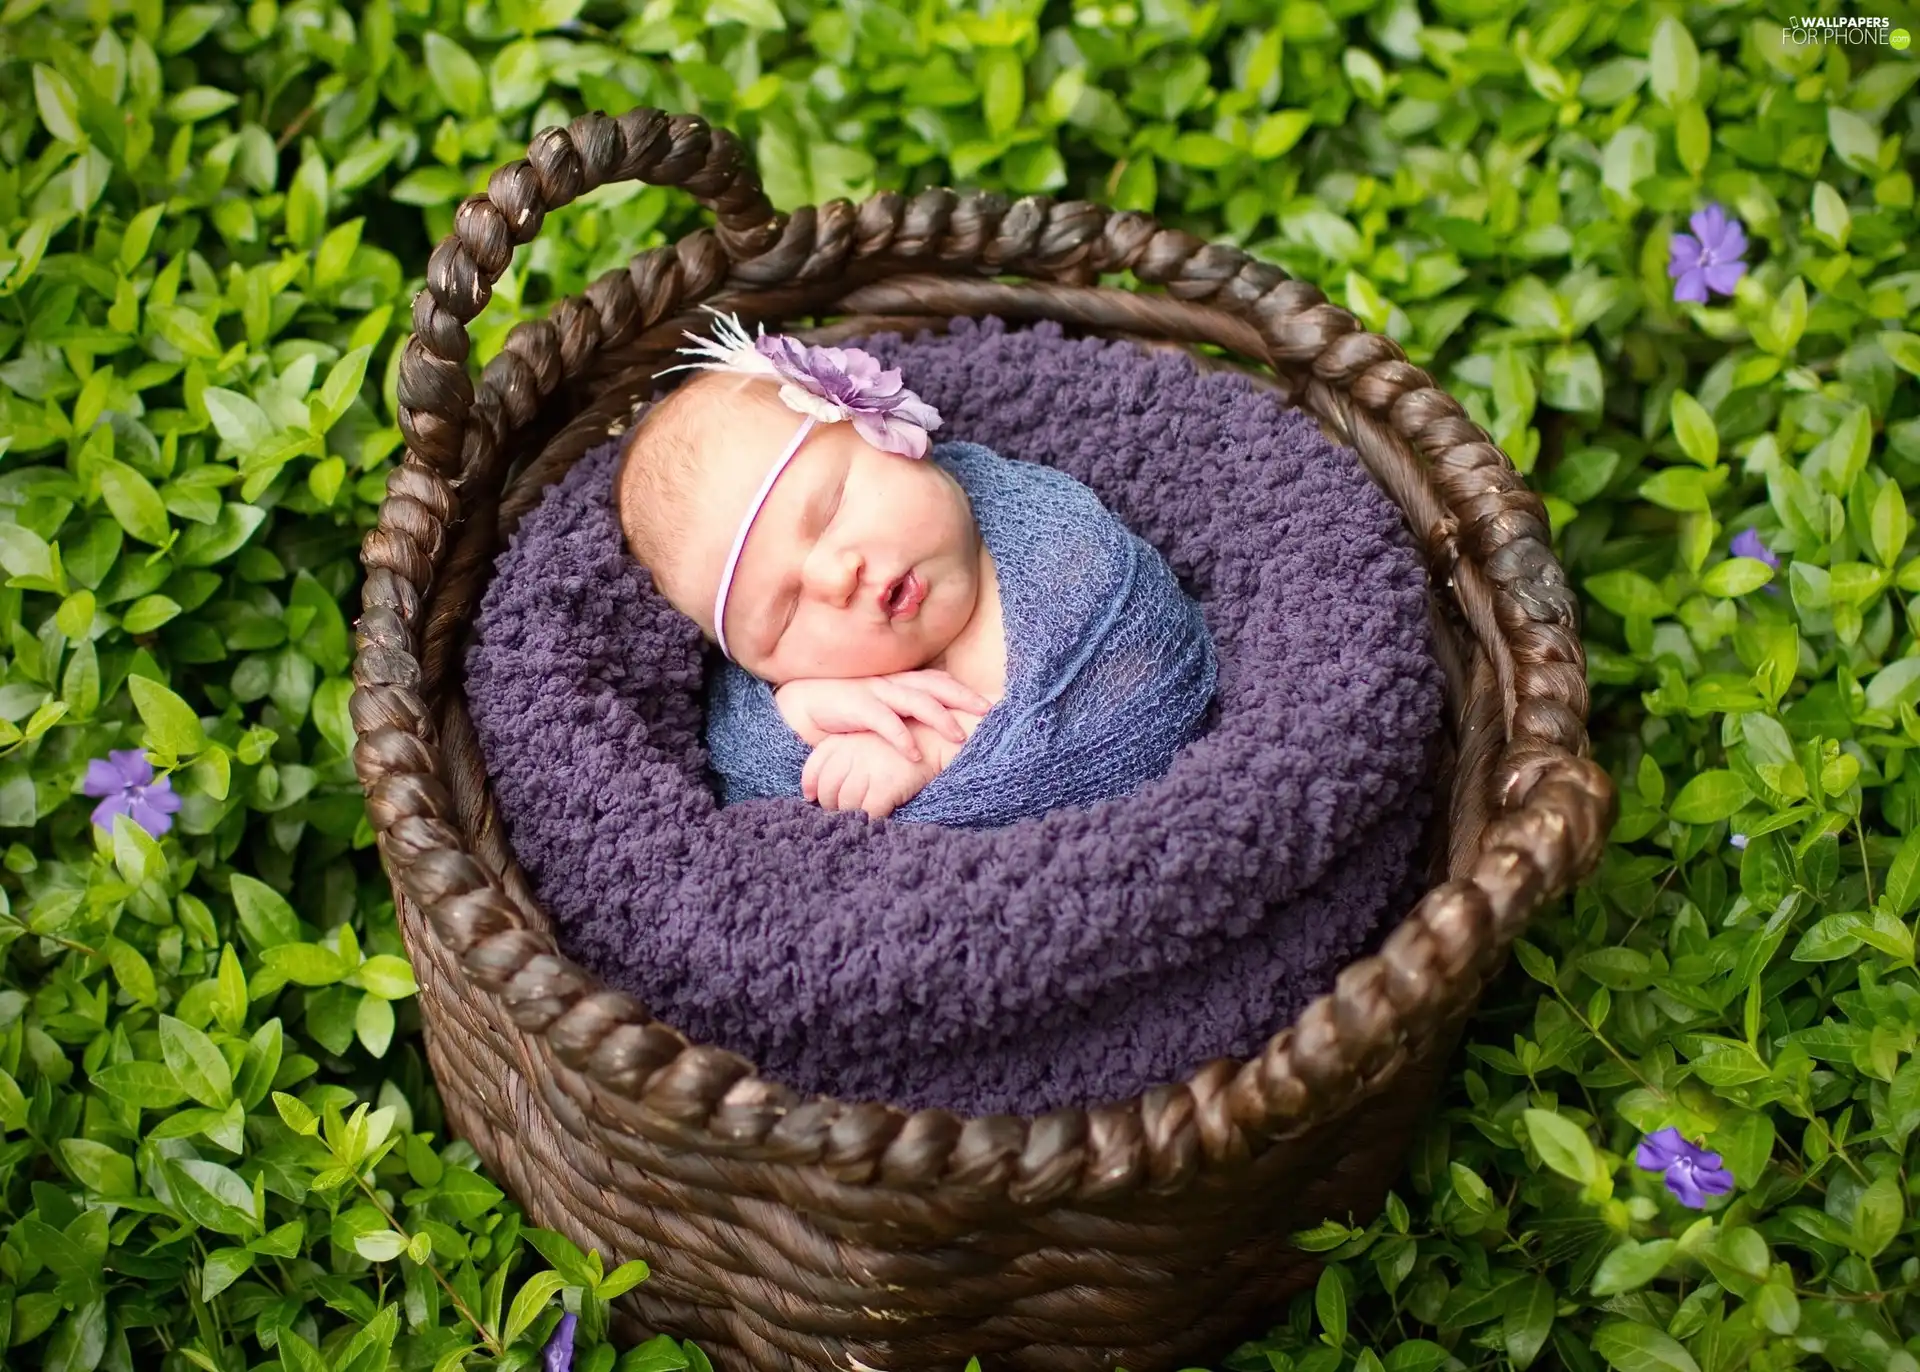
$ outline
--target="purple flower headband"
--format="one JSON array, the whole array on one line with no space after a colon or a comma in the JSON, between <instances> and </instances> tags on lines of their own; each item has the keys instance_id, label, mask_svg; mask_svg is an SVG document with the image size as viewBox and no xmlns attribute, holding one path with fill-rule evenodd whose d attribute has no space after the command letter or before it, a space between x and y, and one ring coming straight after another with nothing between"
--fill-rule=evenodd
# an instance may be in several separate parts
<instances>
[{"instance_id":1,"label":"purple flower headband","mask_svg":"<svg viewBox=\"0 0 1920 1372\"><path fill-rule=\"evenodd\" d=\"M714 606L714 629L721 651L732 661L724 630L724 616L731 585L750 529L776 482L816 424L850 421L859 435L876 448L912 459L924 459L930 448L929 431L942 425L941 415L903 385L899 369L883 369L877 359L861 349L815 346L783 334L766 334L762 325L751 339L737 316L708 308L715 315L714 338L684 334L696 346L678 350L699 360L661 372L695 369L762 377L778 381L780 401L803 417L797 431L772 466L742 519L723 569Z\"/></svg>"}]
</instances>

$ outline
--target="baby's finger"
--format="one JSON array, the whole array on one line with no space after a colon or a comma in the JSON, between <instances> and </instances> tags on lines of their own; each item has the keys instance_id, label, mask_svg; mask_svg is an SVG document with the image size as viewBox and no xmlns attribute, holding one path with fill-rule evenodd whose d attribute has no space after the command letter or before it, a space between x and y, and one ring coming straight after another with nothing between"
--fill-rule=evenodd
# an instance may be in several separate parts
<instances>
[{"instance_id":1,"label":"baby's finger","mask_svg":"<svg viewBox=\"0 0 1920 1372\"><path fill-rule=\"evenodd\" d=\"M889 707L890 703L876 695L869 697L860 709L859 718L866 729L881 736L910 761L917 762L922 760L920 751L905 720L893 709Z\"/></svg>"},{"instance_id":2,"label":"baby's finger","mask_svg":"<svg viewBox=\"0 0 1920 1372\"><path fill-rule=\"evenodd\" d=\"M944 670L928 668L898 674L884 679L923 690L949 706L983 714L991 708L991 701Z\"/></svg>"},{"instance_id":3,"label":"baby's finger","mask_svg":"<svg viewBox=\"0 0 1920 1372\"><path fill-rule=\"evenodd\" d=\"M817 802L819 795L819 781L823 760L822 748L816 747L810 754L803 767L801 782L804 799L809 802Z\"/></svg>"},{"instance_id":4,"label":"baby's finger","mask_svg":"<svg viewBox=\"0 0 1920 1372\"><path fill-rule=\"evenodd\" d=\"M945 705L926 692L890 681L880 681L874 687L876 697L902 715L918 719L955 742L964 742L966 736L964 730Z\"/></svg>"},{"instance_id":5,"label":"baby's finger","mask_svg":"<svg viewBox=\"0 0 1920 1372\"><path fill-rule=\"evenodd\" d=\"M823 766L819 787L822 809L837 810L845 808L842 796L851 767L851 756L843 750L836 750Z\"/></svg>"}]
</instances>

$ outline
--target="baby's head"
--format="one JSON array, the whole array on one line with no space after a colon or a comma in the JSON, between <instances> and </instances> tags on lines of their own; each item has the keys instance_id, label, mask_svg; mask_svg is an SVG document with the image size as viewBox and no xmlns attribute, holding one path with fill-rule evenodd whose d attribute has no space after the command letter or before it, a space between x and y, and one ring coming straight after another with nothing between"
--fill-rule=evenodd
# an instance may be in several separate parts
<instances>
[{"instance_id":1,"label":"baby's head","mask_svg":"<svg viewBox=\"0 0 1920 1372\"><path fill-rule=\"evenodd\" d=\"M725 603L725 647L737 665L776 685L799 678L882 675L926 666L951 644L975 613L981 570L981 541L963 488L939 465L880 450L847 422L813 423L748 525ZM632 434L617 477L616 506L628 545L670 603L718 642L714 606L729 555L766 476L800 431L805 417L782 402L776 380L730 373L700 371L649 410Z\"/></svg>"}]
</instances>

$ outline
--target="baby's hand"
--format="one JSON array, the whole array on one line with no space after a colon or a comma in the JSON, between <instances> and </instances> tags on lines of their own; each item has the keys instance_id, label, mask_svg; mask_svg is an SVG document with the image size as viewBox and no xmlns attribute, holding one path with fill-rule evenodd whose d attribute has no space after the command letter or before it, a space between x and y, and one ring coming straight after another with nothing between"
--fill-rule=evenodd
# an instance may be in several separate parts
<instances>
[{"instance_id":1,"label":"baby's hand","mask_svg":"<svg viewBox=\"0 0 1920 1372\"><path fill-rule=\"evenodd\" d=\"M898 750L902 757L918 764L924 757L906 721L915 718L952 742L964 744L968 731L952 711L956 709L984 716L991 703L944 671L924 669L876 677L839 679L811 678L786 683L775 691L775 701L783 717L806 742L817 745L831 735L867 733L880 736Z\"/></svg>"},{"instance_id":2,"label":"baby's hand","mask_svg":"<svg viewBox=\"0 0 1920 1372\"><path fill-rule=\"evenodd\" d=\"M814 748L802 772L803 797L829 811L860 809L873 819L882 819L918 794L939 770L929 762L907 760L892 742L874 733L830 733Z\"/></svg>"}]
</instances>

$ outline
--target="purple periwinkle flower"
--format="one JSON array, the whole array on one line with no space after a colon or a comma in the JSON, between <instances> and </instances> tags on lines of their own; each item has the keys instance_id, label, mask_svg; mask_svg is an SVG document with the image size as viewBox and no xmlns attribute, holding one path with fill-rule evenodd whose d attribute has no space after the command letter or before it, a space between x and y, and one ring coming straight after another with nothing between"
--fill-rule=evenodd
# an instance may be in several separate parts
<instances>
[{"instance_id":1,"label":"purple periwinkle flower","mask_svg":"<svg viewBox=\"0 0 1920 1372\"><path fill-rule=\"evenodd\" d=\"M171 829L172 817L183 805L166 778L155 779L153 768L141 749L112 750L106 758L90 760L81 788L84 795L101 798L91 815L92 823L111 832L114 815L125 815L156 839Z\"/></svg>"},{"instance_id":2,"label":"purple periwinkle flower","mask_svg":"<svg viewBox=\"0 0 1920 1372\"><path fill-rule=\"evenodd\" d=\"M1735 556L1760 560L1771 568L1778 569L1781 564L1779 557L1768 548L1754 528L1746 528L1735 536L1730 545L1730 552Z\"/></svg>"},{"instance_id":3,"label":"purple periwinkle flower","mask_svg":"<svg viewBox=\"0 0 1920 1372\"><path fill-rule=\"evenodd\" d=\"M783 334L749 336L737 316L717 312L713 339L686 334L696 346L679 351L698 359L685 367L764 377L780 382L779 397L789 408L823 423L851 421L860 436L877 448L911 458L925 458L930 446L929 432L943 423L939 413L902 384L900 370L885 368L863 349L816 346Z\"/></svg>"},{"instance_id":4,"label":"purple periwinkle flower","mask_svg":"<svg viewBox=\"0 0 1920 1372\"><path fill-rule=\"evenodd\" d=\"M1726 1194L1734 1189L1734 1179L1723 1167L1721 1156L1688 1142L1677 1128L1669 1126L1643 1138L1635 1154L1635 1165L1645 1171L1662 1173L1667 1187L1684 1207L1704 1210L1707 1196Z\"/></svg>"},{"instance_id":5,"label":"purple periwinkle flower","mask_svg":"<svg viewBox=\"0 0 1920 1372\"><path fill-rule=\"evenodd\" d=\"M1706 303L1709 291L1730 297L1747 268L1743 257L1748 245L1742 224L1714 202L1689 217L1692 234L1680 233L1671 237L1668 275L1676 280L1673 297L1676 302Z\"/></svg>"},{"instance_id":6,"label":"purple periwinkle flower","mask_svg":"<svg viewBox=\"0 0 1920 1372\"><path fill-rule=\"evenodd\" d=\"M1729 842L1732 847L1743 850L1748 846L1749 840L1747 835L1735 832L1729 835Z\"/></svg>"},{"instance_id":7,"label":"purple periwinkle flower","mask_svg":"<svg viewBox=\"0 0 1920 1372\"><path fill-rule=\"evenodd\" d=\"M542 1366L543 1372L570 1372L573 1361L574 1346L578 1317L572 1313L565 1313L544 1348Z\"/></svg>"}]
</instances>

